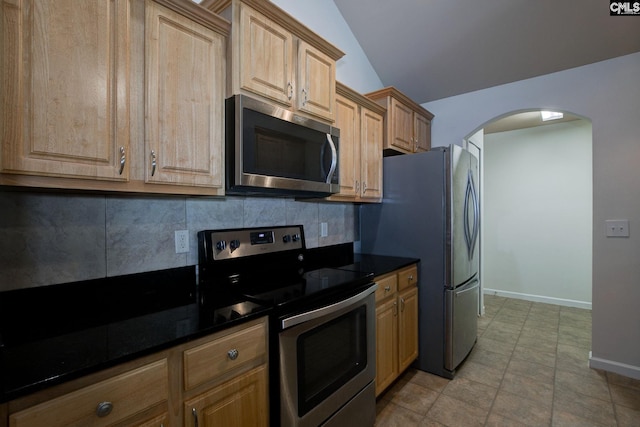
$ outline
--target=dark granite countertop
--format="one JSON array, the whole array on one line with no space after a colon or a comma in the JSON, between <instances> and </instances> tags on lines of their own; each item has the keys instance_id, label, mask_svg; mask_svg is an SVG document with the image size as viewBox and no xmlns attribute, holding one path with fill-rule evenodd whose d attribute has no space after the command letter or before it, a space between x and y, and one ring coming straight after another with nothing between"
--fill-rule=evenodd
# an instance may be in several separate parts
<instances>
[{"instance_id":1,"label":"dark granite countertop","mask_svg":"<svg viewBox=\"0 0 640 427\"><path fill-rule=\"evenodd\" d=\"M117 364L213 333L266 314L271 308L246 301L238 301L205 286L196 286L196 267L192 266L166 270L12 291L0 292L0 403L113 366Z\"/></svg>"},{"instance_id":2,"label":"dark granite countertop","mask_svg":"<svg viewBox=\"0 0 640 427\"><path fill-rule=\"evenodd\" d=\"M371 254L360 254L356 253L352 264L346 265L339 268L368 272L372 272L376 276L383 275L419 262L419 259L415 258L400 257Z\"/></svg>"},{"instance_id":3,"label":"dark granite countertop","mask_svg":"<svg viewBox=\"0 0 640 427\"><path fill-rule=\"evenodd\" d=\"M270 313L273 308L246 301L240 301L214 287L196 283L196 266L185 267L20 290L0 292L0 403L113 366L164 349L204 336ZM417 263L419 259L353 253L353 243L309 250L309 265L313 268L328 267L371 273L377 276Z\"/></svg>"}]
</instances>

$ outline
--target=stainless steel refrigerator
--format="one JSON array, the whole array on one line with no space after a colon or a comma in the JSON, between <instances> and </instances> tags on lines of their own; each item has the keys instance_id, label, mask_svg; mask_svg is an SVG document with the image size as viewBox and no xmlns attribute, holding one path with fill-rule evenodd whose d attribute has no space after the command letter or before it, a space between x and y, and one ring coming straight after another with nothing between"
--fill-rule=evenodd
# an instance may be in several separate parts
<instances>
[{"instance_id":1,"label":"stainless steel refrigerator","mask_svg":"<svg viewBox=\"0 0 640 427\"><path fill-rule=\"evenodd\" d=\"M417 154L384 157L384 173L383 203L374 205L363 205L360 210L361 232L361 253L415 257L420 258L419 297L419 355L415 365L419 369L449 378L454 376L456 369L472 349L476 341L479 291L479 224L478 161L471 153L456 145L452 145Z\"/></svg>"}]
</instances>

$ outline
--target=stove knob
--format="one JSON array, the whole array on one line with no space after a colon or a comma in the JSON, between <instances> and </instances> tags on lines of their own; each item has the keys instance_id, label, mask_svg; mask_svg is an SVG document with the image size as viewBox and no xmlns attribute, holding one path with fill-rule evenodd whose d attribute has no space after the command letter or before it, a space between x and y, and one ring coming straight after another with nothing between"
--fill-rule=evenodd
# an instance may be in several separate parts
<instances>
[{"instance_id":1,"label":"stove knob","mask_svg":"<svg viewBox=\"0 0 640 427\"><path fill-rule=\"evenodd\" d=\"M300 236L299 234L295 234L292 236L293 242L298 242L296 241L300 240Z\"/></svg>"},{"instance_id":2,"label":"stove knob","mask_svg":"<svg viewBox=\"0 0 640 427\"><path fill-rule=\"evenodd\" d=\"M240 246L240 241L236 239L230 241L230 247L231 251L235 251L234 250L239 248Z\"/></svg>"},{"instance_id":3,"label":"stove knob","mask_svg":"<svg viewBox=\"0 0 640 427\"><path fill-rule=\"evenodd\" d=\"M226 241L222 240L217 242L216 243L216 249L219 251L223 251L226 247Z\"/></svg>"},{"instance_id":4,"label":"stove knob","mask_svg":"<svg viewBox=\"0 0 640 427\"><path fill-rule=\"evenodd\" d=\"M283 236L283 242L285 243L289 243L291 240L291 236L287 234Z\"/></svg>"}]
</instances>

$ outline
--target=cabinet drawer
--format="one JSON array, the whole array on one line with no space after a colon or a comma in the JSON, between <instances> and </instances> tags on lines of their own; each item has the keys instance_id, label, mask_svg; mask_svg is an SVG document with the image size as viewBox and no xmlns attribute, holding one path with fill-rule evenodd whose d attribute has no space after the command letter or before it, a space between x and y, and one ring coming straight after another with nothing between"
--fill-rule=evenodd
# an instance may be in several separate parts
<instances>
[{"instance_id":1,"label":"cabinet drawer","mask_svg":"<svg viewBox=\"0 0 640 427\"><path fill-rule=\"evenodd\" d=\"M398 282L399 290L405 289L411 286L415 286L418 282L418 272L417 267L418 266L414 265L409 267L398 272Z\"/></svg>"},{"instance_id":2,"label":"cabinet drawer","mask_svg":"<svg viewBox=\"0 0 640 427\"><path fill-rule=\"evenodd\" d=\"M266 354L266 320L258 324L246 328L185 351L183 355L184 361L185 390L189 390L199 385L211 380L248 362Z\"/></svg>"},{"instance_id":3,"label":"cabinet drawer","mask_svg":"<svg viewBox=\"0 0 640 427\"><path fill-rule=\"evenodd\" d=\"M44 426L51 427L76 425L107 426L124 419L166 400L168 395L168 367L166 358L111 378L10 415L10 426L15 427L39 427ZM101 407L105 413L101 416L97 414ZM104 409L111 404L111 412Z\"/></svg>"},{"instance_id":4,"label":"cabinet drawer","mask_svg":"<svg viewBox=\"0 0 640 427\"><path fill-rule=\"evenodd\" d=\"M398 283L397 282L397 277L395 273L391 273L393 274L384 275L376 278L375 281L379 286L375 292L375 298L376 302L380 301L392 295L394 295L397 290Z\"/></svg>"}]
</instances>

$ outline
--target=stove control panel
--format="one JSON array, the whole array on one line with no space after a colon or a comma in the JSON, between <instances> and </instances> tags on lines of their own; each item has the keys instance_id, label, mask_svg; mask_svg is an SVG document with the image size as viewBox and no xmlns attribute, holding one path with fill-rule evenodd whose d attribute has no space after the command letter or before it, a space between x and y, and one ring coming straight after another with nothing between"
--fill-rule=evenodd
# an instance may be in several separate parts
<instances>
[{"instance_id":1,"label":"stove control panel","mask_svg":"<svg viewBox=\"0 0 640 427\"><path fill-rule=\"evenodd\" d=\"M299 249L305 249L303 226L282 226L258 228L218 230L206 230L198 232L199 258L201 263L227 259Z\"/></svg>"}]
</instances>

